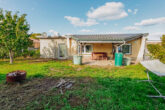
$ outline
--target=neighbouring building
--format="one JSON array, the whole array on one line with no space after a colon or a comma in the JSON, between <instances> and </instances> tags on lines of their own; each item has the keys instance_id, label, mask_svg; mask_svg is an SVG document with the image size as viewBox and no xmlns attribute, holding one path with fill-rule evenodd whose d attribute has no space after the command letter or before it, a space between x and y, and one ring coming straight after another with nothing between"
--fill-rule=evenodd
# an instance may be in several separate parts
<instances>
[{"instance_id":1,"label":"neighbouring building","mask_svg":"<svg viewBox=\"0 0 165 110\"><path fill-rule=\"evenodd\" d=\"M32 48L37 49L41 48L40 47L40 40L38 39L34 39L30 38L31 41L33 42L32 47Z\"/></svg>"},{"instance_id":2,"label":"neighbouring building","mask_svg":"<svg viewBox=\"0 0 165 110\"><path fill-rule=\"evenodd\" d=\"M81 55L86 59L91 59L96 60L94 59L100 58L98 59L104 58L108 60L109 59L114 59L114 53L117 52L122 52L124 53L124 57L131 57L134 61L138 62L141 60L143 60L145 47L146 43L147 35L149 34L145 33L140 33L138 34L108 34L88 35L77 35L57 36L45 36L47 37L42 36L38 37L40 38L40 53L42 58L48 58L65 59L69 59L73 57L73 55Z\"/></svg>"}]
</instances>

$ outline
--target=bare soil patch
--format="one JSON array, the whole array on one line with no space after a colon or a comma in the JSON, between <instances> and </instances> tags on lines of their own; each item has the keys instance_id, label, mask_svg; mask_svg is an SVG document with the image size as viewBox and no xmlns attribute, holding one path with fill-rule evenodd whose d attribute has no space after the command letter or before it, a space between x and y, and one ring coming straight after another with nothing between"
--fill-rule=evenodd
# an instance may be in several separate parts
<instances>
[{"instance_id":1,"label":"bare soil patch","mask_svg":"<svg viewBox=\"0 0 165 110\"><path fill-rule=\"evenodd\" d=\"M63 99L65 96L65 92L69 90L73 90L72 91L81 89L80 88L80 84L86 84L93 81L92 78L88 77L84 78L77 78L79 79L73 78L64 78L65 81L75 81L75 85L73 82L73 86L72 86L68 89L63 87L62 90L63 94L61 94L60 88L57 88L57 86L61 80L61 78L36 78L29 80L27 80L21 83L20 83L0 84L0 110L14 110L25 109L29 104L30 103L36 100L40 103L42 102L42 96L46 97L50 97L60 95L61 98ZM72 107L74 107L82 105L85 107L86 107L88 103L88 99L80 97L79 96L71 93L67 99L69 103ZM60 110L63 105L64 104L57 104L56 109L58 109ZM49 100L48 98L47 100ZM85 88L84 89L85 91ZM42 109L42 106L41 107Z\"/></svg>"},{"instance_id":2,"label":"bare soil patch","mask_svg":"<svg viewBox=\"0 0 165 110\"><path fill-rule=\"evenodd\" d=\"M28 102L32 101L37 98L40 94L43 94L47 92L53 87L56 85L57 81L57 79L49 78L46 78L42 79L35 79L23 82L24 83L7 84L1 84L0 87L0 109L3 110L14 110L25 107Z\"/></svg>"}]
</instances>

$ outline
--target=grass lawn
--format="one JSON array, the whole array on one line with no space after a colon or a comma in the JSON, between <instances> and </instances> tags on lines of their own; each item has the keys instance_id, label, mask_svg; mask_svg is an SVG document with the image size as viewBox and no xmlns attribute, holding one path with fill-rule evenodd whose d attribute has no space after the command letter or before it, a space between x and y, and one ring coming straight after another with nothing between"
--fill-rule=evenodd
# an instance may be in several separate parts
<instances>
[{"instance_id":1,"label":"grass lawn","mask_svg":"<svg viewBox=\"0 0 165 110\"><path fill-rule=\"evenodd\" d=\"M84 110L88 109L89 110L165 110L165 100L161 99L149 98L145 95L158 95L149 84L148 82L139 82L139 80L147 79L147 76L145 72L145 68L140 65L132 65L130 66L117 68L117 67L112 68L108 68L88 66L78 66L72 65L72 61L51 61L29 60L17 60L14 65L9 65L8 62L0 61L0 110L8 110L17 109L34 110L32 109L39 110L37 109L46 110ZM26 70L28 74L28 77L26 81L22 83L10 84L5 84L5 79L6 73L10 72L16 70ZM55 87L60 78L66 79L70 79L75 81L74 85L69 89L65 89L62 94L58 91L60 90ZM151 73L151 77L155 82L154 83L159 90L165 95L165 78L160 78Z\"/></svg>"}]
</instances>

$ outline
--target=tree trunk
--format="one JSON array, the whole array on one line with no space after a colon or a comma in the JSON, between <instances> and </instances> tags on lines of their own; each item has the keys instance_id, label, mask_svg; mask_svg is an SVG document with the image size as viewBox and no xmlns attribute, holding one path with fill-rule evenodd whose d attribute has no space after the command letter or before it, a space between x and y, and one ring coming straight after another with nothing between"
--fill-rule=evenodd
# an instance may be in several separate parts
<instances>
[{"instance_id":1,"label":"tree trunk","mask_svg":"<svg viewBox=\"0 0 165 110\"><path fill-rule=\"evenodd\" d=\"M13 64L13 58L14 60L13 53L12 51L11 51L9 51L10 63L11 64Z\"/></svg>"}]
</instances>

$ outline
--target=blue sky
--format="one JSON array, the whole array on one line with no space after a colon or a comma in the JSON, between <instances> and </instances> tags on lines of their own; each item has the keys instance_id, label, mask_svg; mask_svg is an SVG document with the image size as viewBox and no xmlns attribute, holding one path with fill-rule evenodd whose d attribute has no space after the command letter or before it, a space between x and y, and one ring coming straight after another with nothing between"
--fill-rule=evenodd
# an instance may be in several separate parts
<instances>
[{"instance_id":1,"label":"blue sky","mask_svg":"<svg viewBox=\"0 0 165 110\"><path fill-rule=\"evenodd\" d=\"M15 11L19 11L21 14L26 13L27 15L27 19L29 23L31 28L30 32L35 32L39 33L46 32L49 34L55 34L60 33L61 35L68 34L93 34L124 33L137 33L141 32L150 33L150 39L160 39L156 36L165 33L165 0L0 0L0 8L7 10Z\"/></svg>"}]
</instances>

